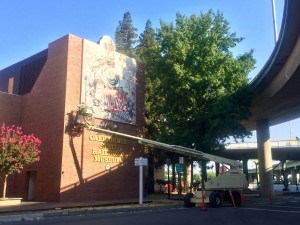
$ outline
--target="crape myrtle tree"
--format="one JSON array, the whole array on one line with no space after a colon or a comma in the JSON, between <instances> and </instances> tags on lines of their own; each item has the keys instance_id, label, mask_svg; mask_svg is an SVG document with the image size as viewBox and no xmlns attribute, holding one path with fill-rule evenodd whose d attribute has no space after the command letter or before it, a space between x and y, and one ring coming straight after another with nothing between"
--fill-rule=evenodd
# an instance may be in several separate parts
<instances>
[{"instance_id":1,"label":"crape myrtle tree","mask_svg":"<svg viewBox=\"0 0 300 225\"><path fill-rule=\"evenodd\" d=\"M40 152L39 148L41 141L32 134L30 135L24 135L22 131L21 127L17 127L13 125L9 126L5 126L3 123L0 129L0 167L1 177L3 180L3 198L6 198L7 177L11 174L15 173L15 172L19 173L23 170L24 166L35 162L40 160L40 155L39 157Z\"/></svg>"},{"instance_id":2,"label":"crape myrtle tree","mask_svg":"<svg viewBox=\"0 0 300 225\"><path fill-rule=\"evenodd\" d=\"M235 139L243 139L251 134L239 123L249 117L250 95L247 75L254 67L255 62L252 50L237 56L233 56L232 49L243 40L230 31L229 23L219 11L215 12L211 10L206 13L202 13L188 17L177 13L175 23L160 22L160 26L155 35L155 43L143 53L149 57L142 61L145 65L146 75L146 118L149 133L159 141L189 147L193 146L197 149L206 152L210 152L224 149L225 140L231 136ZM206 179L205 163L202 167L204 181Z\"/></svg>"},{"instance_id":3,"label":"crape myrtle tree","mask_svg":"<svg viewBox=\"0 0 300 225\"><path fill-rule=\"evenodd\" d=\"M115 32L115 36L116 48L117 51L130 57L135 57L134 47L135 47L137 35L136 33L137 29L133 26L131 15L129 12L125 12L127 13L124 13L123 20L118 22L120 23L119 24Z\"/></svg>"}]
</instances>

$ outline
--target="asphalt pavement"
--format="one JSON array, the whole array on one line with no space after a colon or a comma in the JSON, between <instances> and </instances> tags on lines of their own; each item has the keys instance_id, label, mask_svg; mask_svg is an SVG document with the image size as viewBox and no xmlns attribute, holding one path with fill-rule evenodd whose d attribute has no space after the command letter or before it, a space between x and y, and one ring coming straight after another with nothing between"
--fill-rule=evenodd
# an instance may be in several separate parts
<instances>
[{"instance_id":1,"label":"asphalt pavement","mask_svg":"<svg viewBox=\"0 0 300 225\"><path fill-rule=\"evenodd\" d=\"M28 220L36 220L44 218L63 216L85 215L89 214L106 213L137 211L169 209L183 207L182 200L181 202L182 196L172 194L169 200L167 194L155 194L147 196L143 200L143 204L139 204L139 199L116 200L112 201L101 201L79 202L22 202L18 205L6 206L0 206L0 222L6 222Z\"/></svg>"},{"instance_id":2,"label":"asphalt pavement","mask_svg":"<svg viewBox=\"0 0 300 225\"><path fill-rule=\"evenodd\" d=\"M6 222L28 220L36 220L44 218L64 216L85 215L91 214L138 211L157 210L164 210L184 207L182 201L183 195L173 194L170 195L170 199L168 199L168 195L164 193L165 194L155 194L146 196L143 200L143 204L139 204L139 199L118 200L112 201L102 201L80 202L21 202L21 204L13 206L0 206L0 222ZM290 185L289 187L289 191L283 191L283 185L274 185L274 195L272 199L266 198L261 198L258 191L255 189L244 193L244 201L248 203L255 202L267 202L270 204L277 199L287 198L288 199L296 197L300 198L300 191L298 191L296 186Z\"/></svg>"}]
</instances>

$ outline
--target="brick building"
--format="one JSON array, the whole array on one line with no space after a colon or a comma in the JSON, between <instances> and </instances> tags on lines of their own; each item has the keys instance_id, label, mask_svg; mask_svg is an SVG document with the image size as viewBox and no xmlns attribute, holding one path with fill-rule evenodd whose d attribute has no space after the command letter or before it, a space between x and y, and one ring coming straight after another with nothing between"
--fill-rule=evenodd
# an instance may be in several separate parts
<instances>
[{"instance_id":1,"label":"brick building","mask_svg":"<svg viewBox=\"0 0 300 225\"><path fill-rule=\"evenodd\" d=\"M21 197L25 200L32 201L76 201L138 198L138 168L134 166L134 158L142 155L143 147L132 140L121 137L113 137L104 133L98 133L85 129L76 133L71 132L71 111L77 109L77 105L84 102L95 117L95 124L115 127L117 131L132 135L142 135L144 123L143 111L144 93L143 74L140 65L133 59L116 52L114 44L110 38L105 35L97 44L73 35L67 35L49 44L47 49L0 71L0 124L4 123L8 125L14 124L22 127L24 133L28 134L32 133L42 141L41 150L41 160L25 168L23 172L9 177L7 197Z\"/></svg>"}]
</instances>

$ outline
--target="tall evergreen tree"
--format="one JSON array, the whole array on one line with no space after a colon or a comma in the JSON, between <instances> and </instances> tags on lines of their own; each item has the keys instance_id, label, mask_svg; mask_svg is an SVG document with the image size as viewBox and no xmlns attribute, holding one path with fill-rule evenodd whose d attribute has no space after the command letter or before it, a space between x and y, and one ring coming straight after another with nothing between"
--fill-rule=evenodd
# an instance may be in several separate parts
<instances>
[{"instance_id":1,"label":"tall evergreen tree","mask_svg":"<svg viewBox=\"0 0 300 225\"><path fill-rule=\"evenodd\" d=\"M157 43L155 39L155 31L152 27L152 24L150 20L147 20L145 30L141 33L139 37L138 44L136 47L136 57L143 65L145 73L145 85L146 89L145 96L145 120L146 124L145 131L145 136L150 139L156 139L151 135L155 133L154 130L158 127L156 123L159 120L151 117L155 115L152 111L156 105L153 105L154 100L153 97L158 98L160 96L155 96L154 92L156 87L154 78L155 74L155 64L157 63L156 56L158 52L158 48ZM146 153L148 157L149 164L148 167L148 189L149 193L154 193L154 187L154 182L149 182L150 181L154 181L154 158L159 159L160 163L165 163L164 158L165 160L166 156L165 152L156 151L147 147ZM155 81L159 83L159 80Z\"/></svg>"},{"instance_id":2,"label":"tall evergreen tree","mask_svg":"<svg viewBox=\"0 0 300 225\"><path fill-rule=\"evenodd\" d=\"M145 30L140 34L137 47L136 46L136 51L138 59L143 63L143 65L148 67L149 59L150 58L151 60L151 55L148 54L151 53L156 52L157 46L157 44L155 40L155 31L152 27L152 25L151 20L148 19L146 23Z\"/></svg>"},{"instance_id":3,"label":"tall evergreen tree","mask_svg":"<svg viewBox=\"0 0 300 225\"><path fill-rule=\"evenodd\" d=\"M136 33L137 29L133 26L131 15L129 12L125 12L127 13L124 13L123 20L118 22L120 23L119 24L115 32L116 49L117 51L126 55L130 57L135 57L135 53L134 50L136 42L137 35Z\"/></svg>"},{"instance_id":4,"label":"tall evergreen tree","mask_svg":"<svg viewBox=\"0 0 300 225\"><path fill-rule=\"evenodd\" d=\"M146 130L146 134L149 139L155 132L154 130L159 126L155 123L160 120L158 118L154 118L151 116L157 116L157 114L152 113L156 106L155 102L160 101L159 97L154 94L157 84L155 83L160 83L159 79L156 75L156 64L158 63L157 56L159 49L157 43L155 39L155 31L152 27L152 24L150 20L147 20L144 32L139 36L139 43L136 48L137 58L143 65L145 72L145 83L146 87L145 100L145 120L147 125Z\"/></svg>"}]
</instances>

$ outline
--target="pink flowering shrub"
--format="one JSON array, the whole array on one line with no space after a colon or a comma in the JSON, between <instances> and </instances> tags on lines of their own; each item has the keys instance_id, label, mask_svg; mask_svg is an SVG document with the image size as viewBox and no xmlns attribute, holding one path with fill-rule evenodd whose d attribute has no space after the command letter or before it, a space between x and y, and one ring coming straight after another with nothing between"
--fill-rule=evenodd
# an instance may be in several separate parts
<instances>
[{"instance_id":1,"label":"pink flowering shrub","mask_svg":"<svg viewBox=\"0 0 300 225\"><path fill-rule=\"evenodd\" d=\"M13 125L11 126L6 126L3 123L0 130L0 171L4 176L3 182L4 186L3 191L3 198L5 198L6 192L7 180L7 176L16 172L20 173L24 167L24 166L40 160L40 155L39 157L40 152L39 148L41 141L32 134L30 135L23 135L21 127L17 127Z\"/></svg>"}]
</instances>

